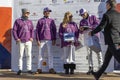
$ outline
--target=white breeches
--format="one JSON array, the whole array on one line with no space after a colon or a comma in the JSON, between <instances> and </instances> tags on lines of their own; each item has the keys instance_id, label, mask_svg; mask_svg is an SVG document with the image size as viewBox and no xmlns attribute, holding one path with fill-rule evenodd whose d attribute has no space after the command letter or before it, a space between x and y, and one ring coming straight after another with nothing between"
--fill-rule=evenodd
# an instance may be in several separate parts
<instances>
[{"instance_id":1,"label":"white breeches","mask_svg":"<svg viewBox=\"0 0 120 80\"><path fill-rule=\"evenodd\" d=\"M22 70L23 68L23 57L24 51L25 49L26 56L26 60L27 70L31 70L32 65L31 67L32 61L31 53L32 54L31 52L32 48L32 43L33 42L29 41L24 43L20 42L19 43L19 61L18 66L19 70Z\"/></svg>"},{"instance_id":2,"label":"white breeches","mask_svg":"<svg viewBox=\"0 0 120 80\"><path fill-rule=\"evenodd\" d=\"M38 63L38 69L42 69L42 62L44 54L44 50L45 45L48 47L46 48L45 49L47 50L48 54L48 63L49 69L53 68L53 55L51 51L52 43L52 41L48 40L42 40L40 44L39 50Z\"/></svg>"},{"instance_id":3,"label":"white breeches","mask_svg":"<svg viewBox=\"0 0 120 80\"><path fill-rule=\"evenodd\" d=\"M93 61L92 54L92 50L91 49L87 47L87 52L88 50L87 54L88 52L88 61L89 67L93 67ZM103 63L102 53L100 52L98 53L96 53L98 62L98 68L100 68Z\"/></svg>"},{"instance_id":4,"label":"white breeches","mask_svg":"<svg viewBox=\"0 0 120 80\"><path fill-rule=\"evenodd\" d=\"M63 47L64 53L63 57L64 63L74 63L75 61L75 46L74 45L70 45L70 46Z\"/></svg>"}]
</instances>

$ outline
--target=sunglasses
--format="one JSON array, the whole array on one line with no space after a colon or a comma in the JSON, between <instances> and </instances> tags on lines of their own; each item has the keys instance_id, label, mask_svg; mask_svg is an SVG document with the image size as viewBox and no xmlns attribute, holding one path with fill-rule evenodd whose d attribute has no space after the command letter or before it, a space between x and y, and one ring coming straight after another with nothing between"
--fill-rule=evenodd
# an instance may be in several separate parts
<instances>
[{"instance_id":1,"label":"sunglasses","mask_svg":"<svg viewBox=\"0 0 120 80\"><path fill-rule=\"evenodd\" d=\"M80 14L80 16L84 16L84 14Z\"/></svg>"}]
</instances>

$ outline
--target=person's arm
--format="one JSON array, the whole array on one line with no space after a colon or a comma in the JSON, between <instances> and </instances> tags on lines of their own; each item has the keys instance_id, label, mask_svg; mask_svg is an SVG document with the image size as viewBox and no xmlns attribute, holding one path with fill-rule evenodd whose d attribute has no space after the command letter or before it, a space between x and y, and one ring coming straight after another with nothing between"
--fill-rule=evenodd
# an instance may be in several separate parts
<instances>
[{"instance_id":1,"label":"person's arm","mask_svg":"<svg viewBox=\"0 0 120 80\"><path fill-rule=\"evenodd\" d=\"M100 31L107 26L109 20L107 15L104 14L102 19L99 25L92 31L90 33L92 36Z\"/></svg>"},{"instance_id":2,"label":"person's arm","mask_svg":"<svg viewBox=\"0 0 120 80\"><path fill-rule=\"evenodd\" d=\"M76 28L75 32L75 36L78 40L79 36L79 31L78 27L76 23L74 23L75 28Z\"/></svg>"},{"instance_id":3,"label":"person's arm","mask_svg":"<svg viewBox=\"0 0 120 80\"><path fill-rule=\"evenodd\" d=\"M18 31L17 33L18 29L18 25L19 26L17 22L17 19L14 23L12 31L14 39L17 41L21 41L20 40L18 36Z\"/></svg>"},{"instance_id":4,"label":"person's arm","mask_svg":"<svg viewBox=\"0 0 120 80\"><path fill-rule=\"evenodd\" d=\"M52 31L53 39L51 40L56 40L56 26L54 20L52 20Z\"/></svg>"},{"instance_id":5,"label":"person's arm","mask_svg":"<svg viewBox=\"0 0 120 80\"><path fill-rule=\"evenodd\" d=\"M31 20L31 24L30 35L31 33L30 38L31 36L30 41L33 41L34 33L34 29L32 21Z\"/></svg>"},{"instance_id":6,"label":"person's arm","mask_svg":"<svg viewBox=\"0 0 120 80\"><path fill-rule=\"evenodd\" d=\"M38 20L35 33L36 35L36 40L39 47L40 45L40 40L39 36L40 26L40 22Z\"/></svg>"},{"instance_id":7,"label":"person's arm","mask_svg":"<svg viewBox=\"0 0 120 80\"><path fill-rule=\"evenodd\" d=\"M56 43L56 32L57 34L56 30L56 26L54 20L52 22L52 45L55 45Z\"/></svg>"},{"instance_id":8,"label":"person's arm","mask_svg":"<svg viewBox=\"0 0 120 80\"><path fill-rule=\"evenodd\" d=\"M79 32L82 34L84 30L83 25L84 27L83 20L81 20L79 24Z\"/></svg>"},{"instance_id":9,"label":"person's arm","mask_svg":"<svg viewBox=\"0 0 120 80\"><path fill-rule=\"evenodd\" d=\"M59 27L59 36L62 40L63 36L63 29L62 22Z\"/></svg>"},{"instance_id":10,"label":"person's arm","mask_svg":"<svg viewBox=\"0 0 120 80\"><path fill-rule=\"evenodd\" d=\"M90 26L93 31L99 24L99 21L97 17L94 15L92 16L91 17L93 21L92 25Z\"/></svg>"}]
</instances>

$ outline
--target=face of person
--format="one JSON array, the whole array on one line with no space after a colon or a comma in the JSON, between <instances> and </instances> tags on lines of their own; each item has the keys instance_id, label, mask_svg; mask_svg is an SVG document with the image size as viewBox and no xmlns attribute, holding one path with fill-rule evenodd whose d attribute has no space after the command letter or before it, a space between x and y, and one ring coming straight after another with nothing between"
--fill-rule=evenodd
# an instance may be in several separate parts
<instances>
[{"instance_id":1,"label":"face of person","mask_svg":"<svg viewBox=\"0 0 120 80\"><path fill-rule=\"evenodd\" d=\"M71 13L68 15L69 20L70 19L73 17Z\"/></svg>"},{"instance_id":2,"label":"face of person","mask_svg":"<svg viewBox=\"0 0 120 80\"><path fill-rule=\"evenodd\" d=\"M31 13L27 12L23 14L23 16L28 17L29 17L29 14Z\"/></svg>"},{"instance_id":3,"label":"face of person","mask_svg":"<svg viewBox=\"0 0 120 80\"><path fill-rule=\"evenodd\" d=\"M109 3L106 3L106 8L108 11L111 7Z\"/></svg>"},{"instance_id":4,"label":"face of person","mask_svg":"<svg viewBox=\"0 0 120 80\"><path fill-rule=\"evenodd\" d=\"M69 21L73 21L72 20L73 15L69 12L67 14L67 18Z\"/></svg>"},{"instance_id":5,"label":"face of person","mask_svg":"<svg viewBox=\"0 0 120 80\"><path fill-rule=\"evenodd\" d=\"M84 18L82 19L86 19L88 15L86 11L85 13L80 16Z\"/></svg>"},{"instance_id":6,"label":"face of person","mask_svg":"<svg viewBox=\"0 0 120 80\"><path fill-rule=\"evenodd\" d=\"M45 13L44 11L44 16L49 17L50 16L50 12L46 11Z\"/></svg>"}]
</instances>

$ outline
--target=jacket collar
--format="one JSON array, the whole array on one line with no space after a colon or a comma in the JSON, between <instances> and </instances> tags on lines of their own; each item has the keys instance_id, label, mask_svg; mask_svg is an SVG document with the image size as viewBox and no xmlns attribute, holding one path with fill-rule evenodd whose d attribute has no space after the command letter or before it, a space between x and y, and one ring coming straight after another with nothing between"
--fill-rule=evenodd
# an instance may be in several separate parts
<instances>
[{"instance_id":1,"label":"jacket collar","mask_svg":"<svg viewBox=\"0 0 120 80\"><path fill-rule=\"evenodd\" d=\"M43 18L50 18L45 16L44 16Z\"/></svg>"}]
</instances>

